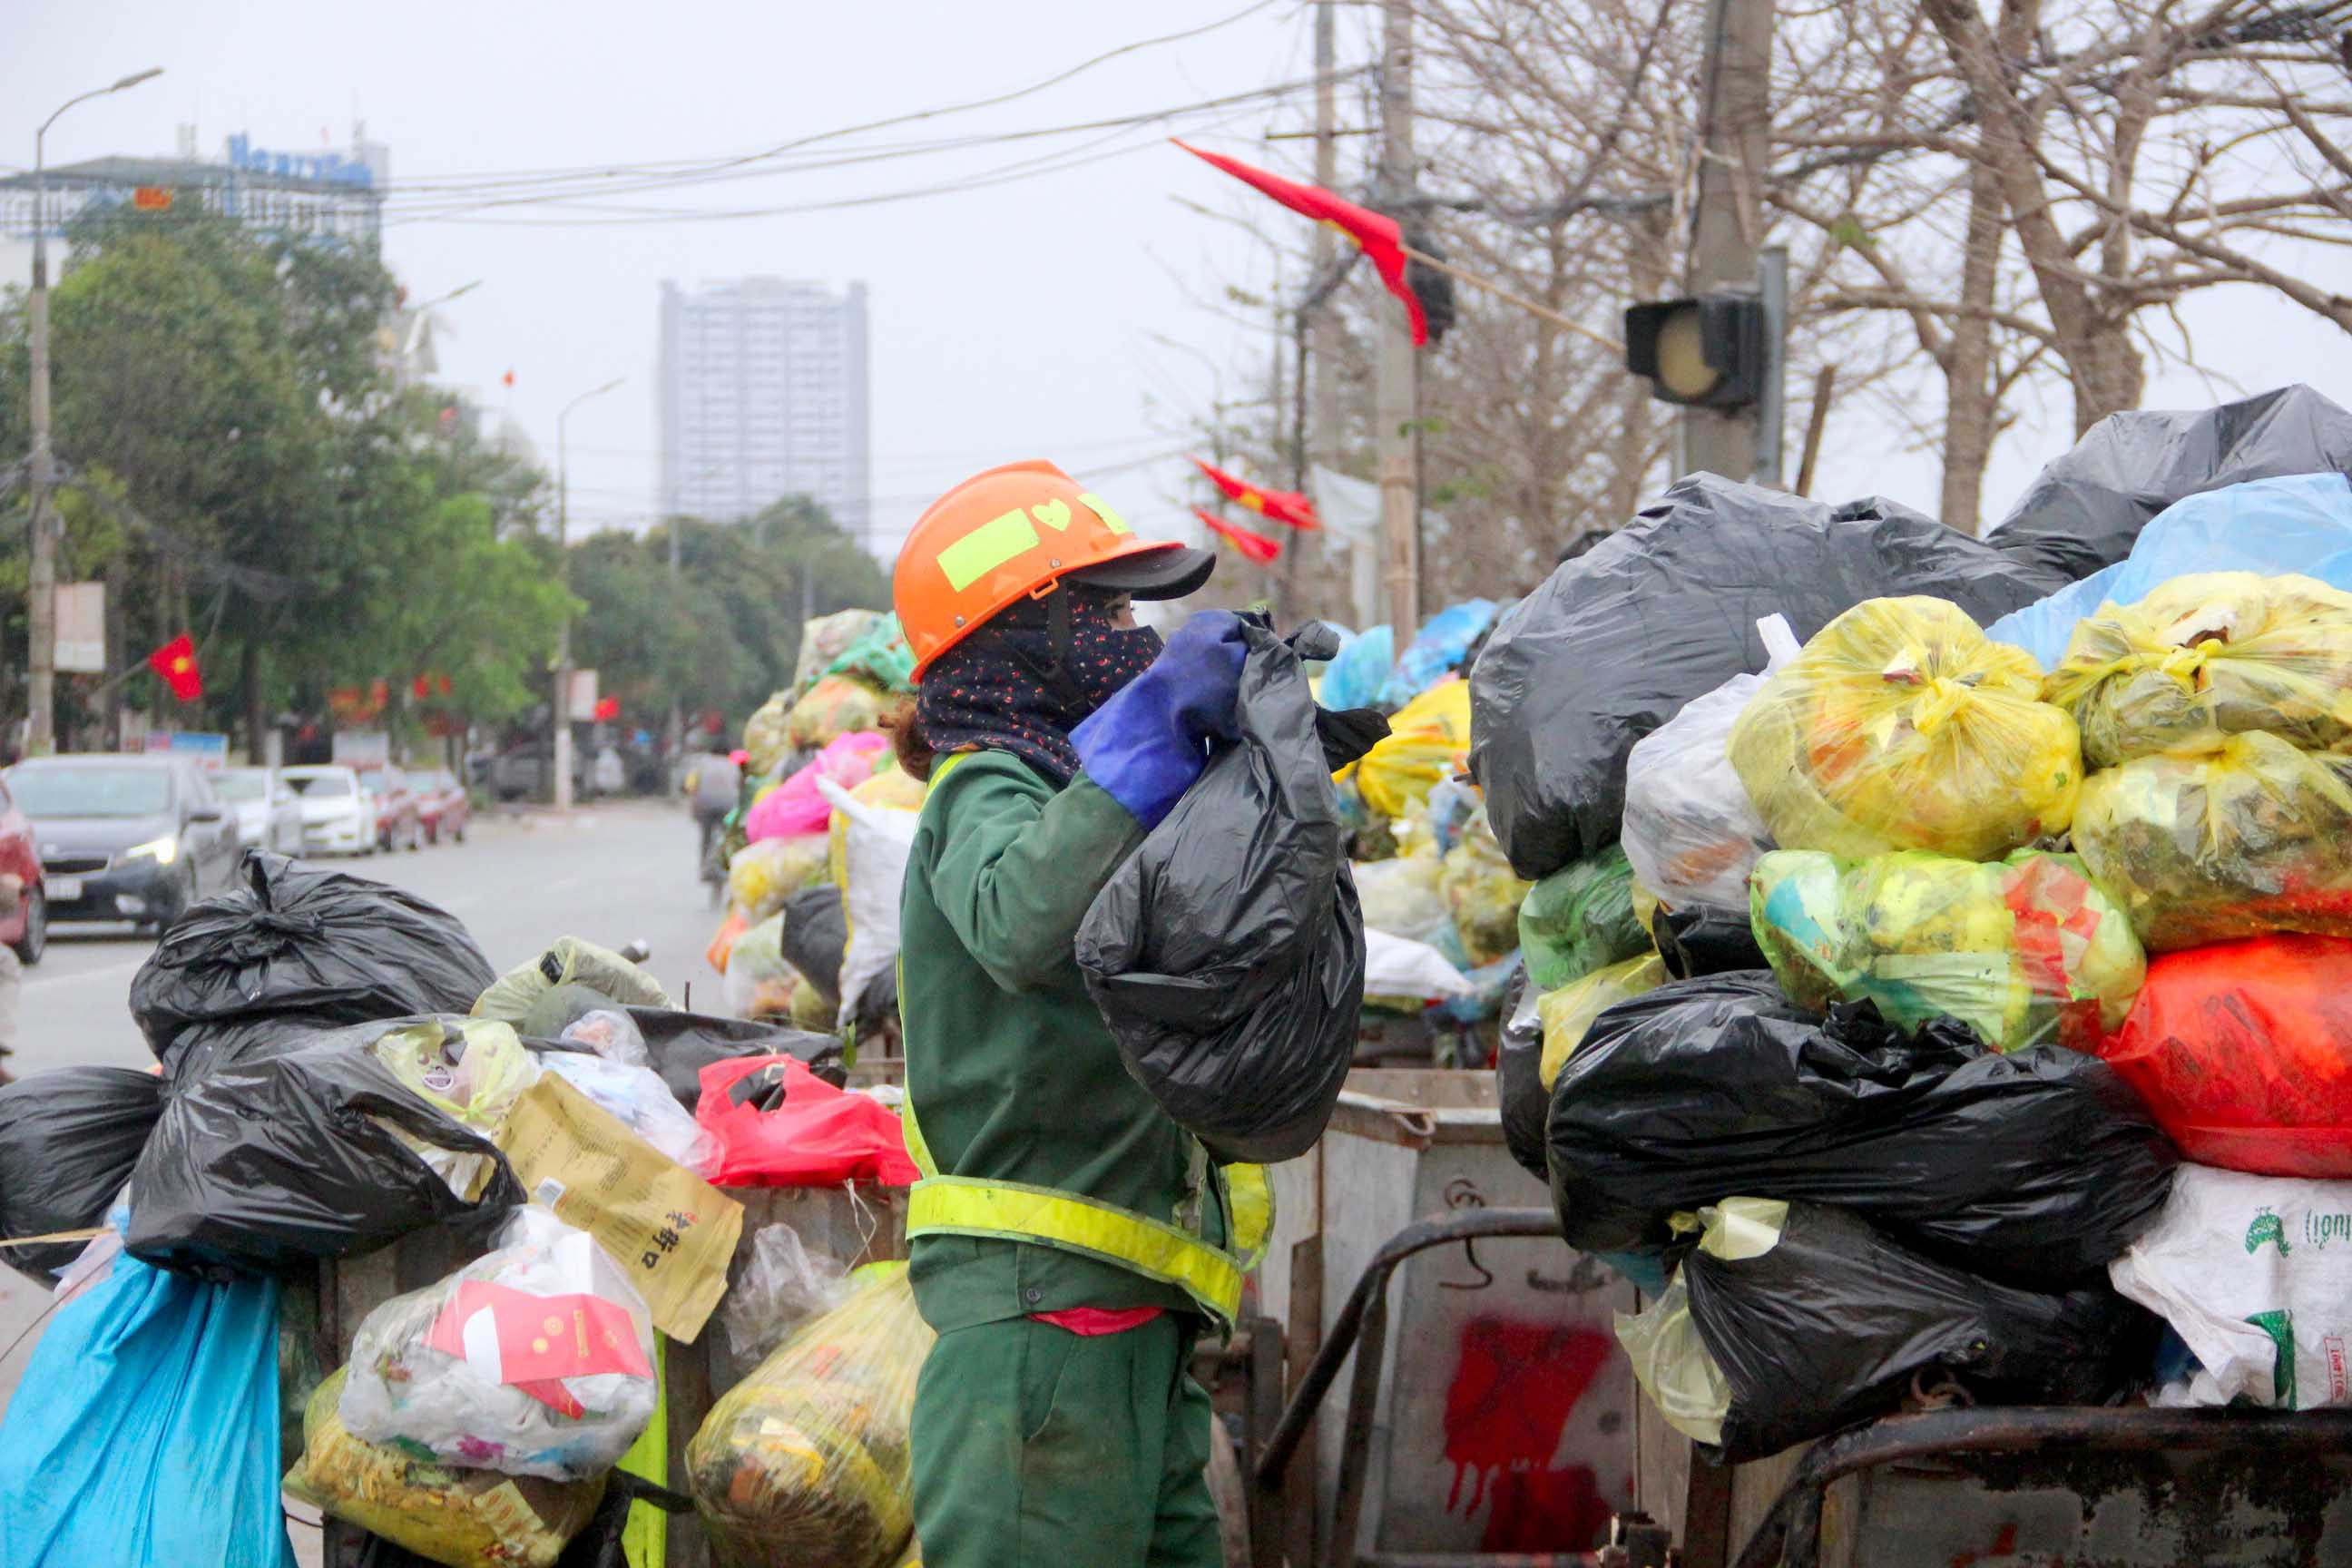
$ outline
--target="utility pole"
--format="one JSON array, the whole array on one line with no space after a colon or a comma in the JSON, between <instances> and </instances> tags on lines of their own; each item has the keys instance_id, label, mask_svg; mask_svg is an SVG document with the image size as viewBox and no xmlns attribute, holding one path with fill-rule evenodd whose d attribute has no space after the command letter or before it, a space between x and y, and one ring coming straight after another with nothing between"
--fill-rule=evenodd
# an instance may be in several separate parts
<instances>
[{"instance_id":1,"label":"utility pole","mask_svg":"<svg viewBox=\"0 0 2352 1568\"><path fill-rule=\"evenodd\" d=\"M568 813L573 805L572 698L574 675L572 650L572 616L568 605L560 624L556 674L551 703L551 756L553 805L558 812ZM620 386L625 378L617 378L574 397L558 415L558 468L559 506L557 533L559 585L569 593L568 521L568 455L565 425L572 412L586 401Z\"/></svg>"},{"instance_id":2,"label":"utility pole","mask_svg":"<svg viewBox=\"0 0 2352 1568\"><path fill-rule=\"evenodd\" d=\"M28 671L26 755L47 755L55 750L55 644L57 526L51 513L54 476L50 377L45 145L46 132L64 112L81 102L122 90L163 74L160 67L125 76L109 86L71 98L39 125L36 137L34 245L28 312L30 366L28 477L30 536L27 595Z\"/></svg>"},{"instance_id":3,"label":"utility pole","mask_svg":"<svg viewBox=\"0 0 2352 1568\"><path fill-rule=\"evenodd\" d=\"M1381 299L1375 418L1381 489L1383 549L1387 566L1387 605L1396 649L1401 655L1419 627L1417 359L1402 302ZM1384 0L1383 44L1379 79L1382 137L1376 205L1402 210L1417 185L1412 149L1412 0Z\"/></svg>"},{"instance_id":4,"label":"utility pole","mask_svg":"<svg viewBox=\"0 0 2352 1568\"><path fill-rule=\"evenodd\" d=\"M1776 0L1710 0L1708 32L1702 69L1703 101L1699 132L1700 162L1685 291L1694 297L1728 286L1753 287L1758 278L1760 196L1769 150L1769 80ZM1752 406L1725 411L1700 406L1685 406L1678 415L1675 467L1677 474L1704 470L1744 481L1757 469L1759 447L1759 408Z\"/></svg>"}]
</instances>

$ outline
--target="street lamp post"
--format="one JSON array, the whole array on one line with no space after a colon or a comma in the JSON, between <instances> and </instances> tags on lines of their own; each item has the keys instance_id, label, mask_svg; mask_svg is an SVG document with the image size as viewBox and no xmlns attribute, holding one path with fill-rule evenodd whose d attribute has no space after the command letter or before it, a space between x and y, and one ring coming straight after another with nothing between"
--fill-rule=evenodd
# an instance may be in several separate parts
<instances>
[{"instance_id":1,"label":"street lamp post","mask_svg":"<svg viewBox=\"0 0 2352 1568\"><path fill-rule=\"evenodd\" d=\"M568 604L560 625L555 688L551 707L553 724L551 763L554 771L553 799L557 811L569 813L573 803L571 700L573 679L571 636L572 617ZM568 526L568 457L564 425L572 411L584 402L620 386L625 378L617 378L574 397L558 415L559 512L557 531L559 584L569 593Z\"/></svg>"},{"instance_id":2,"label":"street lamp post","mask_svg":"<svg viewBox=\"0 0 2352 1568\"><path fill-rule=\"evenodd\" d=\"M68 100L40 124L36 136L34 245L28 312L30 349L30 449L28 464L31 538L28 579L28 702L26 754L38 756L54 751L56 537L49 513L54 480L50 389L45 146L46 132L67 110L89 100L128 89L162 74L162 68L151 68Z\"/></svg>"}]
</instances>

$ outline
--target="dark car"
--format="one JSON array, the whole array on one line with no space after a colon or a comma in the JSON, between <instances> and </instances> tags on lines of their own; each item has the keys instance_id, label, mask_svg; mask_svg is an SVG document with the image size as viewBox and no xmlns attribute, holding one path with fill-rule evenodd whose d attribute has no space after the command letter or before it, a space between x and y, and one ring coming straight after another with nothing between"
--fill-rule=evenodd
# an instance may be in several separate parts
<instances>
[{"instance_id":1,"label":"dark car","mask_svg":"<svg viewBox=\"0 0 2352 1568\"><path fill-rule=\"evenodd\" d=\"M236 822L202 769L191 760L166 756L85 755L31 759L8 771L6 784L33 828L40 858L48 921L128 921L159 929L191 904L229 883L242 848Z\"/></svg>"}]
</instances>

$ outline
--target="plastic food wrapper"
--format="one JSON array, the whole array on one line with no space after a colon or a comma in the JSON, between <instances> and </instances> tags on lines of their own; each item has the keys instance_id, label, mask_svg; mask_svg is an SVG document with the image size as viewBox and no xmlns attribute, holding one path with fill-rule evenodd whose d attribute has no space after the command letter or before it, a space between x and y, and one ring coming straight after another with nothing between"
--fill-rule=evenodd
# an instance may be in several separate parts
<instances>
[{"instance_id":1,"label":"plastic food wrapper","mask_svg":"<svg viewBox=\"0 0 2352 1568\"><path fill-rule=\"evenodd\" d=\"M1326 750L1301 660L1328 654L1337 637L1313 622L1285 645L1256 615L1241 622L1245 651L1235 709L1235 739L1217 746L1202 774L1098 892L1077 931L1075 956L1128 1070L1170 1116L1225 1161L1269 1162L1302 1153L1321 1136L1352 1062L1365 979L1365 942Z\"/></svg>"},{"instance_id":2,"label":"plastic food wrapper","mask_svg":"<svg viewBox=\"0 0 2352 1568\"><path fill-rule=\"evenodd\" d=\"M1919 1380L1954 1383L1976 1403L2101 1405L2130 1388L2153 1342L2152 1324L2101 1282L2058 1293L2007 1288L1916 1254L1853 1215L1816 1205L1733 1197L1700 1211L1704 1232L1664 1295L1638 1316L1618 1315L1617 1329L1638 1377L1669 1423L1727 1463L1757 1459L1897 1407Z\"/></svg>"},{"instance_id":3,"label":"plastic food wrapper","mask_svg":"<svg viewBox=\"0 0 2352 1568\"><path fill-rule=\"evenodd\" d=\"M448 1032L503 1028L454 1017L365 1025L299 1036L291 1049L222 1061L171 1095L132 1171L127 1250L149 1261L214 1277L284 1271L373 1248L438 1222L450 1222L467 1235L485 1237L504 1211L523 1201L523 1192L483 1128L507 1084L503 1069L465 1079L488 1093L480 1104L459 1097L456 1077L430 1099L404 1080L386 1058L423 1075ZM407 1031L422 1031L425 1039L376 1052L379 1040Z\"/></svg>"},{"instance_id":4,"label":"plastic food wrapper","mask_svg":"<svg viewBox=\"0 0 2352 1568\"><path fill-rule=\"evenodd\" d=\"M1520 947L1520 909L1531 885L1515 876L1482 816L1465 830L1459 842L1444 857L1441 885L1465 956L1473 966L1486 966L1507 957Z\"/></svg>"},{"instance_id":5,"label":"plastic food wrapper","mask_svg":"<svg viewBox=\"0 0 2352 1568\"><path fill-rule=\"evenodd\" d=\"M604 1059L626 1066L650 1068L653 1064L640 1026L627 1013L615 1009L602 1009L590 1012L565 1026L557 1039L583 1045Z\"/></svg>"},{"instance_id":6,"label":"plastic food wrapper","mask_svg":"<svg viewBox=\"0 0 2352 1568\"><path fill-rule=\"evenodd\" d=\"M1433 787L1461 771L1471 742L1470 696L1467 682L1448 679L1414 698L1391 717L1389 735L1378 741L1356 765L1353 776L1368 807L1383 816L1403 819L1420 809Z\"/></svg>"},{"instance_id":7,"label":"plastic food wrapper","mask_svg":"<svg viewBox=\"0 0 2352 1568\"><path fill-rule=\"evenodd\" d=\"M1354 863L1351 868L1367 930L1433 947L1457 963L1465 958L1443 884L1443 858L1433 850L1420 850L1381 861Z\"/></svg>"},{"instance_id":8,"label":"plastic food wrapper","mask_svg":"<svg viewBox=\"0 0 2352 1568\"><path fill-rule=\"evenodd\" d=\"M542 1050L535 1055L541 1070L557 1074L666 1157L709 1180L719 1167L717 1145L650 1066L634 1066L589 1054Z\"/></svg>"},{"instance_id":9,"label":"plastic food wrapper","mask_svg":"<svg viewBox=\"0 0 2352 1568\"><path fill-rule=\"evenodd\" d=\"M753 927L775 915L792 894L824 877L828 868L826 837L821 832L791 837L766 839L738 851L730 861L729 893L732 903Z\"/></svg>"},{"instance_id":10,"label":"plastic food wrapper","mask_svg":"<svg viewBox=\"0 0 2352 1568\"><path fill-rule=\"evenodd\" d=\"M1416 1003L1446 1001L1471 995L1475 984L1442 951L1429 944L1368 929L1364 933L1366 953L1364 988L1367 998Z\"/></svg>"},{"instance_id":11,"label":"plastic food wrapper","mask_svg":"<svg viewBox=\"0 0 2352 1568\"><path fill-rule=\"evenodd\" d=\"M1654 943L1632 908L1635 879L1627 856L1613 845L1595 857L1561 868L1528 889L1517 915L1517 935L1533 982L1541 991L1556 990L1584 975L1649 951Z\"/></svg>"},{"instance_id":12,"label":"plastic food wrapper","mask_svg":"<svg viewBox=\"0 0 2352 1568\"><path fill-rule=\"evenodd\" d=\"M2265 1177L2184 1163L2160 1221L2110 1266L2115 1289L2162 1317L2186 1343L2201 1367L2158 1390L2151 1403L2168 1406L2251 1405L2293 1410L2352 1405L2352 1372L2343 1349L2352 1334L2352 1182Z\"/></svg>"},{"instance_id":13,"label":"plastic food wrapper","mask_svg":"<svg viewBox=\"0 0 2352 1568\"><path fill-rule=\"evenodd\" d=\"M789 720L792 708L792 694L782 691L771 695L746 722L743 738L749 773L753 778L772 774L793 748L789 736Z\"/></svg>"},{"instance_id":14,"label":"plastic food wrapper","mask_svg":"<svg viewBox=\"0 0 2352 1568\"><path fill-rule=\"evenodd\" d=\"M1541 1040L1537 1079L1548 1103L1560 1069L1582 1043L1594 1022L1611 1006L1656 989L1669 979L1662 958L1654 952L1600 968L1559 988L1541 994L1537 1002Z\"/></svg>"},{"instance_id":15,"label":"plastic food wrapper","mask_svg":"<svg viewBox=\"0 0 2352 1568\"><path fill-rule=\"evenodd\" d=\"M163 1084L153 1073L108 1067L73 1067L45 1072L0 1087L0 1241L80 1230L101 1225L130 1176L162 1111ZM57 1272L73 1263L84 1244L68 1241L0 1247L0 1260L47 1288L55 1285Z\"/></svg>"},{"instance_id":16,"label":"plastic food wrapper","mask_svg":"<svg viewBox=\"0 0 2352 1568\"><path fill-rule=\"evenodd\" d=\"M842 889L848 938L839 971L840 1022L849 1024L859 999L881 974L894 973L899 945L899 896L927 784L893 767L847 792L828 780L818 786L834 809L832 864L835 883Z\"/></svg>"},{"instance_id":17,"label":"plastic food wrapper","mask_svg":"<svg viewBox=\"0 0 2352 1568\"><path fill-rule=\"evenodd\" d=\"M2101 1045L2099 1052L2141 1096L2187 1159L2200 1163L2275 1177L2352 1179L2352 940L2282 934L2158 955L2122 1030Z\"/></svg>"},{"instance_id":18,"label":"plastic food wrapper","mask_svg":"<svg viewBox=\"0 0 2352 1568\"><path fill-rule=\"evenodd\" d=\"M509 1116L501 1145L531 1200L595 1238L643 1299L658 1331L681 1343L693 1343L725 1289L727 1269L741 1228L742 1205L652 1148L559 1075L548 1073L524 1092Z\"/></svg>"},{"instance_id":19,"label":"plastic food wrapper","mask_svg":"<svg viewBox=\"0 0 2352 1568\"><path fill-rule=\"evenodd\" d=\"M604 1476L567 1483L505 1474L492 1469L448 1466L386 1446L371 1445L351 1435L338 1413L348 1370L340 1368L318 1387L305 1409L303 1454L283 1479L286 1494L449 1568L553 1568L567 1542L587 1527L606 1488Z\"/></svg>"},{"instance_id":20,"label":"plastic food wrapper","mask_svg":"<svg viewBox=\"0 0 2352 1568\"><path fill-rule=\"evenodd\" d=\"M1852 859L1906 848L1933 850L1968 859L1990 859L2067 827L2082 780L2082 759L2074 720L2040 699L2043 672L2021 649L1989 641L1967 613L1943 599L1909 597L1869 601L1836 618L1775 674L1733 725L1729 753L1734 768L1776 841L1786 848L1825 850Z\"/></svg>"},{"instance_id":21,"label":"plastic food wrapper","mask_svg":"<svg viewBox=\"0 0 2352 1568\"><path fill-rule=\"evenodd\" d=\"M541 1207L524 1206L506 1224L497 1249L426 1289L393 1298L366 1314L352 1343L337 1413L352 1436L458 1465L562 1481L599 1478L621 1459L651 1417L657 1397L651 1318L641 1297L593 1239Z\"/></svg>"},{"instance_id":22,"label":"plastic food wrapper","mask_svg":"<svg viewBox=\"0 0 2352 1568\"><path fill-rule=\"evenodd\" d=\"M1904 1245L2010 1283L2065 1286L2104 1268L2160 1211L2178 1155L2122 1078L2099 1059L2055 1046L1995 1054L1958 1023L1938 1018L1907 1038L1883 1022L1868 1004L1838 1007L1825 1021L1790 1002L1766 971L1676 982L1618 1004L1598 1016L1555 1080L1547 1134L1549 1170L1564 1239L1580 1251L1613 1252L1664 1246L1673 1238L1670 1217L1735 1193L1833 1204L1862 1215Z\"/></svg>"},{"instance_id":23,"label":"plastic food wrapper","mask_svg":"<svg viewBox=\"0 0 2352 1568\"><path fill-rule=\"evenodd\" d=\"M833 810L816 786L820 778L852 786L872 776L878 763L891 751L888 737L870 730L839 735L772 792L763 795L747 814L744 826L748 841L755 844L767 839L825 833Z\"/></svg>"},{"instance_id":24,"label":"plastic food wrapper","mask_svg":"<svg viewBox=\"0 0 2352 1568\"><path fill-rule=\"evenodd\" d=\"M668 1006L669 998L650 972L611 950L577 937L561 937L536 959L506 973L481 992L469 1007L473 1016L500 1021L535 1037L552 1037L575 1018L601 1006Z\"/></svg>"},{"instance_id":25,"label":"plastic food wrapper","mask_svg":"<svg viewBox=\"0 0 2352 1568\"><path fill-rule=\"evenodd\" d=\"M844 1267L832 1258L809 1253L795 1229L780 1220L762 1227L754 1235L742 1272L730 1287L720 1312L730 1352L740 1363L753 1363L765 1358L793 1328L803 1321L838 1306L850 1289Z\"/></svg>"},{"instance_id":26,"label":"plastic food wrapper","mask_svg":"<svg viewBox=\"0 0 2352 1568\"><path fill-rule=\"evenodd\" d=\"M1628 757L1622 848L1641 884L1669 907L1746 910L1748 875L1759 857L1777 846L1729 760L1729 736L1738 716L1765 685L1762 676L1740 675L1687 704L1676 716L1634 744Z\"/></svg>"},{"instance_id":27,"label":"plastic food wrapper","mask_svg":"<svg viewBox=\"0 0 2352 1568\"><path fill-rule=\"evenodd\" d=\"M230 889L193 907L164 933L131 983L131 1008L155 1055L171 1067L175 1037L190 1025L296 1014L320 1025L357 1024L415 1014L465 1011L492 978L488 964L461 922L439 907L404 890L259 851L249 851L239 864Z\"/></svg>"},{"instance_id":28,"label":"plastic food wrapper","mask_svg":"<svg viewBox=\"0 0 2352 1568\"><path fill-rule=\"evenodd\" d=\"M2091 775L2078 805L2072 842L2095 881L2123 902L2147 950L2156 953L2279 931L2352 936L2352 759L2303 752L2274 736L2258 732L2234 736L2206 754L2140 758Z\"/></svg>"},{"instance_id":29,"label":"plastic food wrapper","mask_svg":"<svg viewBox=\"0 0 2352 1568\"><path fill-rule=\"evenodd\" d=\"M1381 689L1380 701L1389 704L1404 704L1457 672L1472 647L1495 621L1498 608L1493 600L1475 598L1453 605L1431 616L1405 649Z\"/></svg>"},{"instance_id":30,"label":"plastic food wrapper","mask_svg":"<svg viewBox=\"0 0 2352 1568\"><path fill-rule=\"evenodd\" d=\"M840 736L856 731L877 730L890 699L866 683L845 674L819 678L793 706L787 722L787 734L793 747L814 749L824 747Z\"/></svg>"},{"instance_id":31,"label":"plastic food wrapper","mask_svg":"<svg viewBox=\"0 0 2352 1568\"><path fill-rule=\"evenodd\" d=\"M704 1068L696 1120L719 1145L719 1182L727 1186L837 1186L853 1180L910 1186L921 1174L909 1158L898 1116L870 1096L845 1091L817 1079L803 1063L785 1055L723 1060Z\"/></svg>"},{"instance_id":32,"label":"plastic food wrapper","mask_svg":"<svg viewBox=\"0 0 2352 1568\"><path fill-rule=\"evenodd\" d=\"M1782 613L1801 638L1863 601L1889 595L1936 594L1980 623L2059 589L2074 573L2020 558L1883 499L1839 508L1702 473L1677 481L1636 520L1561 566L1499 621L1470 674L1476 737L1470 762L1502 846L1520 876L1539 879L1621 838L1628 751L1691 701L1767 662L1757 618Z\"/></svg>"},{"instance_id":33,"label":"plastic food wrapper","mask_svg":"<svg viewBox=\"0 0 2352 1568\"><path fill-rule=\"evenodd\" d=\"M887 616L886 612L862 608L849 608L812 619L803 626L793 679L796 689L804 689L827 671L828 668L874 634Z\"/></svg>"},{"instance_id":34,"label":"plastic food wrapper","mask_svg":"<svg viewBox=\"0 0 2352 1568\"><path fill-rule=\"evenodd\" d=\"M711 1539L730 1568L798 1568L821 1563L837 1568L885 1568L912 1540L909 1426L917 1377L935 1337L918 1311L903 1264L871 1264L852 1277L856 1289L841 1305L797 1328L755 1371L719 1398L686 1451L688 1484Z\"/></svg>"},{"instance_id":35,"label":"plastic food wrapper","mask_svg":"<svg viewBox=\"0 0 2352 1568\"><path fill-rule=\"evenodd\" d=\"M2078 722L2086 762L2095 768L2157 752L2207 750L2230 735L2259 730L2309 749L2328 749L2352 735L2352 595L2305 576L2223 573L2176 578L2131 606L2108 604L2076 626L2064 661L2052 670L2045 690L2050 700L2068 708Z\"/></svg>"},{"instance_id":36,"label":"plastic food wrapper","mask_svg":"<svg viewBox=\"0 0 2352 1568\"><path fill-rule=\"evenodd\" d=\"M1969 1025L1985 1044L2004 1051L2049 1042L2093 1052L2105 1035L2122 1026L2147 970L2144 955L2124 911L2092 884L2075 857L2021 849L2001 862L1981 864L1910 850L1847 865L1816 851L1776 851L1759 861L1753 881L1753 931L1786 992L1800 1005L1825 1011L1834 1001L1870 999L1896 1027L1914 1030L1933 1017L1949 1017Z\"/></svg>"},{"instance_id":37,"label":"plastic food wrapper","mask_svg":"<svg viewBox=\"0 0 2352 1568\"><path fill-rule=\"evenodd\" d=\"M1325 708L1342 710L1376 705L1395 661L1393 631L1384 624L1344 638L1341 647L1328 662L1321 677L1317 700Z\"/></svg>"}]
</instances>

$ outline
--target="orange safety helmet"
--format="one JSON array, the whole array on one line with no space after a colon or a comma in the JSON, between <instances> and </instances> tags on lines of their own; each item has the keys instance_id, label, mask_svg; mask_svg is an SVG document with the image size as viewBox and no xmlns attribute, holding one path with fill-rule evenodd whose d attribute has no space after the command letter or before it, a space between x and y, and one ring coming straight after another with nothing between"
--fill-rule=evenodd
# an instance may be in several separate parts
<instances>
[{"instance_id":1,"label":"orange safety helmet","mask_svg":"<svg viewBox=\"0 0 2352 1568\"><path fill-rule=\"evenodd\" d=\"M1195 590L1213 570L1214 556L1178 542L1140 540L1102 497L1087 489L1053 463L1039 458L991 468L961 482L932 504L913 525L895 564L893 588L894 605L915 662L914 678L919 683L932 662L1003 609L1026 598L1044 598L1066 576L1139 598L1173 598Z\"/></svg>"}]
</instances>

